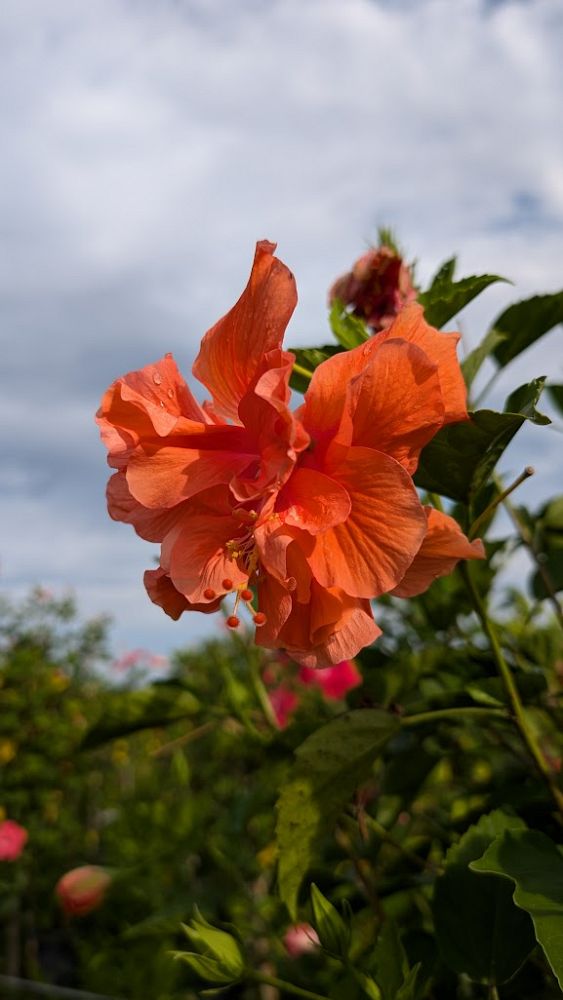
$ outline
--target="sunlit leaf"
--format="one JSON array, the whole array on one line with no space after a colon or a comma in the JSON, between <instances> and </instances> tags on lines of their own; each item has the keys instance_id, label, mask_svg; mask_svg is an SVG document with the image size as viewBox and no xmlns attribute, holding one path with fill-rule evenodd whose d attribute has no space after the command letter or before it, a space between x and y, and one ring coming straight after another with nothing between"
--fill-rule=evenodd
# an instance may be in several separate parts
<instances>
[{"instance_id":1,"label":"sunlit leaf","mask_svg":"<svg viewBox=\"0 0 563 1000\"><path fill-rule=\"evenodd\" d=\"M513 304L500 315L492 324L492 328L504 335L504 340L496 346L493 352L495 358L499 365L505 365L557 325L563 322L563 291L557 293L537 296Z\"/></svg>"},{"instance_id":2,"label":"sunlit leaf","mask_svg":"<svg viewBox=\"0 0 563 1000\"><path fill-rule=\"evenodd\" d=\"M399 727L398 721L390 714L374 709L363 709L342 715L316 731L296 750L296 760L288 781L282 788L278 804L277 838L279 851L279 864L278 877L280 894L293 919L297 914L297 896L303 878L317 855L322 840L332 829L340 813L351 797L355 789L369 774L375 758Z\"/></svg>"}]
</instances>

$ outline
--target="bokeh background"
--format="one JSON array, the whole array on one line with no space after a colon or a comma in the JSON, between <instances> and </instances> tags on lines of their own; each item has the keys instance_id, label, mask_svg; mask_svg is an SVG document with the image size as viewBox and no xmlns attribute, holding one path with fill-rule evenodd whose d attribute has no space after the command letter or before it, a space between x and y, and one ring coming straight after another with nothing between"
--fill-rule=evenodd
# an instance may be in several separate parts
<instances>
[{"instance_id":1,"label":"bokeh background","mask_svg":"<svg viewBox=\"0 0 563 1000\"><path fill-rule=\"evenodd\" d=\"M392 225L423 283L442 260L457 250L462 274L489 271L509 276L516 286L495 285L461 318L465 352L477 343L488 322L509 302L536 292L557 291L563 283L563 5L560 0L236 0L48 0L8 0L0 6L0 87L3 103L0 170L1 244L0 290L1 590L16 597L38 582L58 593L72 587L84 614L112 613L115 653L142 646L161 654L196 641L218 624L198 614L174 624L145 597L141 576L157 551L106 515L104 493L107 471L93 416L104 388L116 377L172 351L187 375L202 335L233 303L246 282L257 238L270 238L297 277L301 300L287 335L287 345L319 344L327 341L326 288L375 239L378 224ZM526 427L503 461L507 474L532 461L538 473L522 490L522 499L541 500L557 489L562 437L556 423L551 431ZM562 381L561 328L515 362L490 399L498 404L513 386L541 373Z\"/></svg>"}]
</instances>

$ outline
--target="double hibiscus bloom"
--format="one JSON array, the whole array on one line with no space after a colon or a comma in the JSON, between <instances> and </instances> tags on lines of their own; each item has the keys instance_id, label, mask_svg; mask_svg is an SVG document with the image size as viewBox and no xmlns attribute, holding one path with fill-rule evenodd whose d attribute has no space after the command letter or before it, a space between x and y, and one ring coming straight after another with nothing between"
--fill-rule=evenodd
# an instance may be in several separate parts
<instances>
[{"instance_id":1,"label":"double hibiscus bloom","mask_svg":"<svg viewBox=\"0 0 563 1000\"><path fill-rule=\"evenodd\" d=\"M176 620L186 609L214 613L226 597L234 602L227 623L236 628L240 603L246 603L256 624L256 643L268 648L283 648L297 661L308 666L325 666L349 659L381 633L372 616L370 600L388 592L405 598L420 593L463 558L482 558L482 543L468 541L453 518L422 505L412 480L421 450L444 424L467 419L465 387L456 355L457 334L441 334L426 323L420 305L407 305L389 327L352 351L337 354L317 367L302 405L296 412L289 408L293 355L282 349L283 335L298 299L293 274L273 255L275 244L258 242L250 280L237 304L204 337L192 372L213 397L202 405L195 400L169 353L155 364L118 379L105 393L97 418L114 472L108 483L108 509L114 519L130 523L141 537L161 544L160 568L146 571L144 581L150 598Z\"/></svg>"}]
</instances>

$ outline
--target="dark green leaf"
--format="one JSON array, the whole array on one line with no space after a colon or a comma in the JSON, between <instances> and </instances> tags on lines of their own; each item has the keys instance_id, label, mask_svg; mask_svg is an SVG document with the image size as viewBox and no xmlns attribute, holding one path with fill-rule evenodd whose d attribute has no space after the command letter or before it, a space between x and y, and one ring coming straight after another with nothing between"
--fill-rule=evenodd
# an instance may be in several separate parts
<instances>
[{"instance_id":1,"label":"dark green leaf","mask_svg":"<svg viewBox=\"0 0 563 1000\"><path fill-rule=\"evenodd\" d=\"M327 345L320 348L290 348L296 359L292 374L290 380L291 387L297 391L304 394L307 390L314 371L323 361L337 353L341 352L342 348L334 345Z\"/></svg>"},{"instance_id":2,"label":"dark green leaf","mask_svg":"<svg viewBox=\"0 0 563 1000\"><path fill-rule=\"evenodd\" d=\"M546 387L546 389L552 401L562 416L563 414L563 385L559 384L553 384Z\"/></svg>"},{"instance_id":3,"label":"dark green leaf","mask_svg":"<svg viewBox=\"0 0 563 1000\"><path fill-rule=\"evenodd\" d=\"M409 968L396 923L388 918L383 924L379 933L369 968L381 990L382 1000L395 1000L409 973Z\"/></svg>"},{"instance_id":4,"label":"dark green leaf","mask_svg":"<svg viewBox=\"0 0 563 1000\"><path fill-rule=\"evenodd\" d=\"M456 972L466 974L475 981L501 983L511 978L534 947L534 936L531 921L513 904L511 890L505 886L500 878L490 877L488 882L478 882L479 876L470 869L470 863L481 857L493 841L508 829L521 830L526 827L521 820L498 811L481 818L477 824L469 828L457 844L447 852L445 873L437 881L434 898L434 914L438 945L448 966Z\"/></svg>"},{"instance_id":5,"label":"dark green leaf","mask_svg":"<svg viewBox=\"0 0 563 1000\"><path fill-rule=\"evenodd\" d=\"M87 731L82 743L82 749L91 749L119 737L141 730L163 726L177 720L195 715L200 709L199 703L193 695L172 685L158 684L141 690L134 691L105 693L101 704L102 714L98 721Z\"/></svg>"},{"instance_id":6,"label":"dark green leaf","mask_svg":"<svg viewBox=\"0 0 563 1000\"><path fill-rule=\"evenodd\" d=\"M491 325L494 329L505 335L505 339L494 349L493 353L499 365L504 366L510 361L558 324L563 323L563 292L537 296L515 303L502 313Z\"/></svg>"},{"instance_id":7,"label":"dark green leaf","mask_svg":"<svg viewBox=\"0 0 563 1000\"><path fill-rule=\"evenodd\" d=\"M542 555L542 565L552 589L556 593L563 590L563 545L558 546L551 546L547 552ZM531 584L533 594L537 599L543 600L550 594L539 570L533 575Z\"/></svg>"},{"instance_id":8,"label":"dark green leaf","mask_svg":"<svg viewBox=\"0 0 563 1000\"><path fill-rule=\"evenodd\" d=\"M440 328L490 285L499 281L503 282L508 280L496 275L480 275L470 276L455 282L451 278L445 271L441 278L437 275L429 289L425 292L419 295L419 301L423 306L427 322L436 327Z\"/></svg>"},{"instance_id":9,"label":"dark green leaf","mask_svg":"<svg viewBox=\"0 0 563 1000\"><path fill-rule=\"evenodd\" d=\"M453 256L444 262L438 269L431 281L427 293L431 292L443 285L447 286L451 284L453 280L457 263L457 257Z\"/></svg>"},{"instance_id":10,"label":"dark green leaf","mask_svg":"<svg viewBox=\"0 0 563 1000\"><path fill-rule=\"evenodd\" d=\"M422 451L420 462L415 478L416 485L431 492L435 492L470 505L478 493L485 485L490 475L505 449L526 419L534 423L545 424L549 419L536 411L535 406L541 394L544 382L542 377L515 391L506 403L519 409L501 413L489 410L482 410L472 413L470 421L445 426Z\"/></svg>"},{"instance_id":11,"label":"dark green leaf","mask_svg":"<svg viewBox=\"0 0 563 1000\"><path fill-rule=\"evenodd\" d=\"M541 832L529 830L508 830L490 845L481 858L472 862L470 868L476 872L498 875L510 880L515 885L510 887L516 905L530 915L534 926L535 934L560 985L563 990L563 858L556 845Z\"/></svg>"},{"instance_id":12,"label":"dark green leaf","mask_svg":"<svg viewBox=\"0 0 563 1000\"><path fill-rule=\"evenodd\" d=\"M279 892L293 919L297 917L297 897L300 885L315 856L323 837L330 832L356 787L370 775L372 765L379 752L399 727L397 719L385 712L373 709L361 709L338 717L312 734L296 751L296 760L288 782L282 787L278 805L277 837L279 852Z\"/></svg>"},{"instance_id":13,"label":"dark green leaf","mask_svg":"<svg viewBox=\"0 0 563 1000\"><path fill-rule=\"evenodd\" d=\"M351 349L363 343L369 339L370 334L364 322L359 318L348 312L341 301L335 300L331 308L329 315L329 322L333 333L337 341L346 349Z\"/></svg>"},{"instance_id":14,"label":"dark green leaf","mask_svg":"<svg viewBox=\"0 0 563 1000\"><path fill-rule=\"evenodd\" d=\"M311 901L313 913L313 922L322 947L332 955L343 958L347 957L350 940L350 931L343 919L333 905L320 891L314 883L311 887Z\"/></svg>"},{"instance_id":15,"label":"dark green leaf","mask_svg":"<svg viewBox=\"0 0 563 1000\"><path fill-rule=\"evenodd\" d=\"M492 328L486 335L481 342L464 360L461 364L462 371L464 376L467 387L470 388L483 363L490 355L501 341L505 339L505 335Z\"/></svg>"}]
</instances>

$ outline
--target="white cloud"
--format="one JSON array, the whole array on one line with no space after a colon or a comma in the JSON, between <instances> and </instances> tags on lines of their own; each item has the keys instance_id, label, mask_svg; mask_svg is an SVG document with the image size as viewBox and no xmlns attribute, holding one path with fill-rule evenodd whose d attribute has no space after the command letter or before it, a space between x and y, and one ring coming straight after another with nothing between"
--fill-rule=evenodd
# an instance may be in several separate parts
<instances>
[{"instance_id":1,"label":"white cloud","mask_svg":"<svg viewBox=\"0 0 563 1000\"><path fill-rule=\"evenodd\" d=\"M486 5L474 0L385 4L371 0L290 0L264 2L99 0L87 6L70 0L20 0L0 8L0 70L7 107L3 128L0 190L3 242L0 285L7 375L2 391L2 438L10 499L2 501L2 523L23 540L21 552L9 537L3 560L5 586L55 579L89 595L87 607L103 609L109 594L132 645L141 620L160 650L180 640L157 609L147 609L138 574L150 560L150 548L103 514L103 457L89 418L109 380L172 349L187 369L202 332L231 305L244 286L256 238L278 239L280 253L297 275L301 300L287 341L318 343L326 338L325 297L329 282L353 260L381 222L392 223L427 277L443 257L458 249L461 271L493 270L514 278L518 287L491 289L466 317L468 344L475 343L484 324L511 299L561 285L560 250L563 225L563 131L558 127L563 87L561 0ZM502 390L543 371L561 376L559 330L505 376ZM559 443L557 435L530 429L507 457L517 470L537 450L550 487Z\"/></svg>"}]
</instances>

